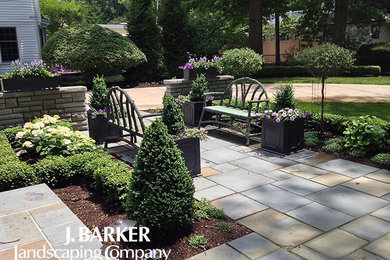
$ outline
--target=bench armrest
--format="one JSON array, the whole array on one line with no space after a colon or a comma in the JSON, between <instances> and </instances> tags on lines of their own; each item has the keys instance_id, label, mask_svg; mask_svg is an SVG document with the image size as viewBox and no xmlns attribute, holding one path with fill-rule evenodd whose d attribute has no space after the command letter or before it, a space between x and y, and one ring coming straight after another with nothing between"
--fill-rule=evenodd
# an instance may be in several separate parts
<instances>
[{"instance_id":1,"label":"bench armrest","mask_svg":"<svg viewBox=\"0 0 390 260\"><path fill-rule=\"evenodd\" d=\"M162 116L161 115L160 113L148 113L150 114L145 114L141 116L142 119L145 118L158 116Z\"/></svg>"},{"instance_id":2,"label":"bench armrest","mask_svg":"<svg viewBox=\"0 0 390 260\"><path fill-rule=\"evenodd\" d=\"M203 94L204 97L209 96L220 96L226 94L223 92L207 92Z\"/></svg>"},{"instance_id":3,"label":"bench armrest","mask_svg":"<svg viewBox=\"0 0 390 260\"><path fill-rule=\"evenodd\" d=\"M267 103L270 101L265 100L251 100L247 102L253 104Z\"/></svg>"}]
</instances>

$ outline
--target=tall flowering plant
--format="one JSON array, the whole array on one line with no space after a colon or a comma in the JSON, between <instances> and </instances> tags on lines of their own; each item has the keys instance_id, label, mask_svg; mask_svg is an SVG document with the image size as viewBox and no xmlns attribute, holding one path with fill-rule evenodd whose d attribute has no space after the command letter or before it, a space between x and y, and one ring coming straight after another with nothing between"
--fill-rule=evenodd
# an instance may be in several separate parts
<instances>
[{"instance_id":1,"label":"tall flowering plant","mask_svg":"<svg viewBox=\"0 0 390 260\"><path fill-rule=\"evenodd\" d=\"M179 69L186 70L198 69L201 68L206 69L213 68L217 67L217 63L215 63L219 60L219 56L214 56L211 60L206 58L207 57L202 57L198 59L194 58L189 59L187 63L183 65L178 67Z\"/></svg>"},{"instance_id":2,"label":"tall flowering plant","mask_svg":"<svg viewBox=\"0 0 390 260\"><path fill-rule=\"evenodd\" d=\"M265 110L257 116L261 119L273 119L277 122L286 121L294 121L298 119L310 118L310 114L304 111L300 111L299 109L285 108L283 108L278 111L266 110Z\"/></svg>"},{"instance_id":3,"label":"tall flowering plant","mask_svg":"<svg viewBox=\"0 0 390 260\"><path fill-rule=\"evenodd\" d=\"M46 78L55 77L60 75L67 70L63 67L53 70L51 70L49 66L41 60L35 60L28 62L23 63L19 60L16 60L11 63L12 69L11 67L11 72L2 76L3 78L8 79L32 78Z\"/></svg>"}]
</instances>

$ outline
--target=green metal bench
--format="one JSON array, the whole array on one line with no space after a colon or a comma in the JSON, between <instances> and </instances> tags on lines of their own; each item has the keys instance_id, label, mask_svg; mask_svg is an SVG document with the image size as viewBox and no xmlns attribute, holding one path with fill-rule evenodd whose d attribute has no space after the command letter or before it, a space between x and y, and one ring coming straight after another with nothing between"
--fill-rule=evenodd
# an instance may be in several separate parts
<instances>
[{"instance_id":1,"label":"green metal bench","mask_svg":"<svg viewBox=\"0 0 390 260\"><path fill-rule=\"evenodd\" d=\"M137 140L137 136L142 138L147 125L144 120L145 118L159 116L158 114L142 114L137 108L134 102L124 90L118 87L111 87L107 94L107 121L108 119L107 127L109 128L111 126L120 130L121 134L115 135L110 135L110 134L106 137L105 148L107 148L109 142L113 141L116 142L120 140L124 141L128 143L136 149L138 149L138 146L136 146ZM126 139L126 137L130 137L130 139Z\"/></svg>"},{"instance_id":2,"label":"green metal bench","mask_svg":"<svg viewBox=\"0 0 390 260\"><path fill-rule=\"evenodd\" d=\"M210 92L204 94L204 106L198 128L199 128L204 124L216 124L220 127L223 126L227 126L237 131L245 136L246 140L246 145L250 145L250 138L262 134L260 133L251 133L251 128L254 124L251 122L258 117L259 109L268 109L269 105L269 99L266 91L262 84L256 80L251 78L246 77L244 78L237 79L231 82L224 92ZM246 131L243 131L239 128L233 125L234 121L238 121L247 123L247 127ZM207 106L207 96L213 96L215 100L219 100L219 105L213 105ZM216 115L214 120L207 120L203 121L206 112ZM230 120L221 120L222 115L230 117ZM246 103L247 101L248 107L246 108ZM259 129L261 127L256 125ZM261 106L264 104L265 107Z\"/></svg>"}]
</instances>

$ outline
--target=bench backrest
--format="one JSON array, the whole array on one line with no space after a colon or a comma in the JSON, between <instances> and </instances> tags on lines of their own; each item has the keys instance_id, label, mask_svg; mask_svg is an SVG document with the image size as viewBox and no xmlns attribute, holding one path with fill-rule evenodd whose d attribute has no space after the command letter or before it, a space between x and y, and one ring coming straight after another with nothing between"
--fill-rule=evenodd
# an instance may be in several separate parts
<instances>
[{"instance_id":1,"label":"bench backrest","mask_svg":"<svg viewBox=\"0 0 390 260\"><path fill-rule=\"evenodd\" d=\"M141 115L134 102L124 90L119 87L113 87L108 90L107 96L107 114L108 122L121 128L131 133L143 133L145 126L142 120Z\"/></svg>"},{"instance_id":2,"label":"bench backrest","mask_svg":"<svg viewBox=\"0 0 390 260\"><path fill-rule=\"evenodd\" d=\"M225 99L228 99L228 103L223 103L225 105L232 107L241 109L245 109L245 102L250 101L260 101L267 106L269 105L269 100L268 95L265 89L262 84L258 81L252 78L244 77L245 78L240 78L233 81L228 86L225 91ZM256 112L259 112L260 105L258 102L256 105ZM222 105L222 99L220 104Z\"/></svg>"}]
</instances>

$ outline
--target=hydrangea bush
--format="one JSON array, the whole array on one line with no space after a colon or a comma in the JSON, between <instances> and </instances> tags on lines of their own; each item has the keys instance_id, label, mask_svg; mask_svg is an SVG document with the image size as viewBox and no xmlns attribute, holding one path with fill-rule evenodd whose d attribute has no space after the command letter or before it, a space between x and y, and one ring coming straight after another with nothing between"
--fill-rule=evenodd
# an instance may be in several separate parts
<instances>
[{"instance_id":1,"label":"hydrangea bush","mask_svg":"<svg viewBox=\"0 0 390 260\"><path fill-rule=\"evenodd\" d=\"M180 69L186 70L199 69L201 68L206 69L213 68L217 67L217 66L216 62L219 60L219 56L215 56L210 60L205 57L202 57L198 59L194 58L189 59L187 63L183 65L178 67Z\"/></svg>"},{"instance_id":2,"label":"hydrangea bush","mask_svg":"<svg viewBox=\"0 0 390 260\"><path fill-rule=\"evenodd\" d=\"M29 156L36 156L41 157L49 155L72 155L77 153L94 151L98 149L94 143L95 141L87 136L83 136L81 132L73 130L69 123L63 122L59 120L59 116L53 116L45 115L41 118L36 119L32 122L26 123L21 131L16 134L16 141L21 145L22 149L18 152L18 156L25 154Z\"/></svg>"},{"instance_id":3,"label":"hydrangea bush","mask_svg":"<svg viewBox=\"0 0 390 260\"><path fill-rule=\"evenodd\" d=\"M11 63L12 69L11 67L11 72L2 76L3 78L8 79L32 78L46 78L55 77L60 75L67 70L63 67L58 68L60 69L51 70L49 66L41 60L35 60L28 62L21 63L20 60L16 60Z\"/></svg>"},{"instance_id":4,"label":"hydrangea bush","mask_svg":"<svg viewBox=\"0 0 390 260\"><path fill-rule=\"evenodd\" d=\"M268 110L264 110L259 116L260 119L273 119L277 122L286 121L294 121L298 119L308 118L310 117L308 113L303 111L298 110L300 109L285 108L278 111Z\"/></svg>"}]
</instances>

